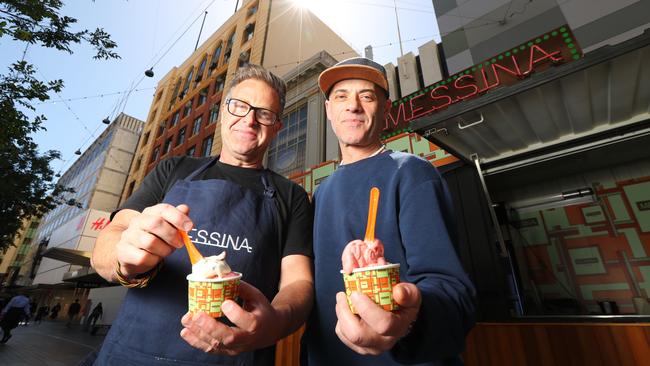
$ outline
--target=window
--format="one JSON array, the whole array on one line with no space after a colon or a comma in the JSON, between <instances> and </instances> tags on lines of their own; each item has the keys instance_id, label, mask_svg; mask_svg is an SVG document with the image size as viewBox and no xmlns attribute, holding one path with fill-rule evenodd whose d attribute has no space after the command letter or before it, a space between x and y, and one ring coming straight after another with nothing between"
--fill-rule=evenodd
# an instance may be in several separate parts
<instances>
[{"instance_id":1,"label":"window","mask_svg":"<svg viewBox=\"0 0 650 366\"><path fill-rule=\"evenodd\" d=\"M196 151L196 145L191 146L186 152L186 155L189 156L194 156Z\"/></svg>"},{"instance_id":2,"label":"window","mask_svg":"<svg viewBox=\"0 0 650 366\"><path fill-rule=\"evenodd\" d=\"M220 102L216 102L213 106L210 111L209 122L209 124L213 123L218 121L219 115L220 106Z\"/></svg>"},{"instance_id":3,"label":"window","mask_svg":"<svg viewBox=\"0 0 650 366\"><path fill-rule=\"evenodd\" d=\"M214 69L218 67L222 49L222 45L220 42L215 49L215 50L212 56L211 61L209 68L208 75L211 75Z\"/></svg>"},{"instance_id":4,"label":"window","mask_svg":"<svg viewBox=\"0 0 650 366\"><path fill-rule=\"evenodd\" d=\"M170 137L165 141L163 149L163 155L167 154L171 150L172 142L172 137Z\"/></svg>"},{"instance_id":5,"label":"window","mask_svg":"<svg viewBox=\"0 0 650 366\"><path fill-rule=\"evenodd\" d=\"M127 195L126 196L127 198L131 196L134 190L135 184L137 182L133 181L129 184L127 191Z\"/></svg>"},{"instance_id":6,"label":"window","mask_svg":"<svg viewBox=\"0 0 650 366\"><path fill-rule=\"evenodd\" d=\"M194 67L192 67L188 73L186 77L185 83L182 91L180 96L178 97L181 99L186 95L190 87L192 80L193 73L194 71Z\"/></svg>"},{"instance_id":7,"label":"window","mask_svg":"<svg viewBox=\"0 0 650 366\"><path fill-rule=\"evenodd\" d=\"M242 43L245 43L249 41L253 38L255 26L255 23L251 23L247 25L244 30L243 35Z\"/></svg>"},{"instance_id":8,"label":"window","mask_svg":"<svg viewBox=\"0 0 650 366\"><path fill-rule=\"evenodd\" d=\"M156 137L157 137L161 136L164 131L165 127L165 121L161 121L158 127L157 134L156 132Z\"/></svg>"},{"instance_id":9,"label":"window","mask_svg":"<svg viewBox=\"0 0 650 366\"><path fill-rule=\"evenodd\" d=\"M199 133L201 128L202 120L202 116L200 116L195 119L193 124L192 135L195 135Z\"/></svg>"},{"instance_id":10,"label":"window","mask_svg":"<svg viewBox=\"0 0 650 366\"><path fill-rule=\"evenodd\" d=\"M144 136L143 137L141 146L145 146L148 142L150 136L150 132L146 132Z\"/></svg>"},{"instance_id":11,"label":"window","mask_svg":"<svg viewBox=\"0 0 650 366\"><path fill-rule=\"evenodd\" d=\"M174 127L178 124L180 117L180 112L178 111L176 112L175 112L170 122L170 128ZM189 102L190 104L191 106L191 102Z\"/></svg>"},{"instance_id":12,"label":"window","mask_svg":"<svg viewBox=\"0 0 650 366\"><path fill-rule=\"evenodd\" d=\"M184 143L186 134L186 127L184 127L179 130L179 134L177 136L176 142L176 146L178 146Z\"/></svg>"},{"instance_id":13,"label":"window","mask_svg":"<svg viewBox=\"0 0 650 366\"><path fill-rule=\"evenodd\" d=\"M201 90L198 97L198 101L197 106L201 106L202 105L207 101L208 93L208 88L206 87Z\"/></svg>"},{"instance_id":14,"label":"window","mask_svg":"<svg viewBox=\"0 0 650 366\"><path fill-rule=\"evenodd\" d=\"M205 69L207 61L207 55L205 55L200 64L199 69L195 78L195 87L200 83L203 78L203 76Z\"/></svg>"},{"instance_id":15,"label":"window","mask_svg":"<svg viewBox=\"0 0 650 366\"><path fill-rule=\"evenodd\" d=\"M170 103L168 107L168 110L172 110L171 109L175 103L177 98L179 94L179 90L181 85L182 79L179 77L175 85L174 90L172 96L170 100Z\"/></svg>"},{"instance_id":16,"label":"window","mask_svg":"<svg viewBox=\"0 0 650 366\"><path fill-rule=\"evenodd\" d=\"M160 150L160 146L156 146L158 147L155 147L152 153L149 163L150 164L156 161L158 157Z\"/></svg>"},{"instance_id":17,"label":"window","mask_svg":"<svg viewBox=\"0 0 650 366\"><path fill-rule=\"evenodd\" d=\"M278 134L269 147L268 160L268 168L286 176L304 170L306 150L307 120L307 104L287 114L283 118L283 127Z\"/></svg>"},{"instance_id":18,"label":"window","mask_svg":"<svg viewBox=\"0 0 650 366\"><path fill-rule=\"evenodd\" d=\"M257 2L256 3L249 7L247 13L247 17L249 17L257 13L259 5Z\"/></svg>"},{"instance_id":19,"label":"window","mask_svg":"<svg viewBox=\"0 0 650 366\"><path fill-rule=\"evenodd\" d=\"M184 118L188 116L191 113L192 109L192 100L189 100L185 105L183 108L183 116Z\"/></svg>"},{"instance_id":20,"label":"window","mask_svg":"<svg viewBox=\"0 0 650 366\"><path fill-rule=\"evenodd\" d=\"M239 57L238 63L238 67L242 67L249 63L250 57L250 50L248 50L243 52L242 52Z\"/></svg>"},{"instance_id":21,"label":"window","mask_svg":"<svg viewBox=\"0 0 650 366\"><path fill-rule=\"evenodd\" d=\"M142 156L138 157L135 163L133 171L137 171L139 170L141 165L142 157L140 157Z\"/></svg>"},{"instance_id":22,"label":"window","mask_svg":"<svg viewBox=\"0 0 650 366\"><path fill-rule=\"evenodd\" d=\"M225 74L219 74L221 75L217 76L215 84L215 91L213 92L217 93L223 91L225 82Z\"/></svg>"},{"instance_id":23,"label":"window","mask_svg":"<svg viewBox=\"0 0 650 366\"><path fill-rule=\"evenodd\" d=\"M211 136L203 140L201 152L201 156L205 157L210 156L212 148L213 140L213 136Z\"/></svg>"}]
</instances>

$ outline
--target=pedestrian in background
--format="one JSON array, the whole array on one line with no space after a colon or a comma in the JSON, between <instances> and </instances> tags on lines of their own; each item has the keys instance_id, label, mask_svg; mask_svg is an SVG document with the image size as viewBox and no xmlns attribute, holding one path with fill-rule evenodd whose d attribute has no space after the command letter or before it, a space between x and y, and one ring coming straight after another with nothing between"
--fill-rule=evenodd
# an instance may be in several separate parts
<instances>
[{"instance_id":1,"label":"pedestrian in background","mask_svg":"<svg viewBox=\"0 0 650 366\"><path fill-rule=\"evenodd\" d=\"M72 303L68 309L67 316L68 314L68 321L66 325L68 327L70 327L73 321L81 310L81 306L79 302L79 299L76 299L74 303Z\"/></svg>"},{"instance_id":2,"label":"pedestrian in background","mask_svg":"<svg viewBox=\"0 0 650 366\"><path fill-rule=\"evenodd\" d=\"M46 305L42 305L38 308L34 321L35 324L40 324L43 317L46 317L49 311L49 307Z\"/></svg>"},{"instance_id":3,"label":"pedestrian in background","mask_svg":"<svg viewBox=\"0 0 650 366\"><path fill-rule=\"evenodd\" d=\"M30 302L29 298L23 295L18 295L13 297L0 313L1 320L0 321L0 327L4 333L0 343L5 344L11 337L11 330L17 327L19 323L23 318L27 319L31 316L30 307Z\"/></svg>"},{"instance_id":4,"label":"pedestrian in background","mask_svg":"<svg viewBox=\"0 0 650 366\"><path fill-rule=\"evenodd\" d=\"M57 303L51 310L50 319L56 319L58 315L58 313L61 309L61 307L60 303Z\"/></svg>"}]
</instances>

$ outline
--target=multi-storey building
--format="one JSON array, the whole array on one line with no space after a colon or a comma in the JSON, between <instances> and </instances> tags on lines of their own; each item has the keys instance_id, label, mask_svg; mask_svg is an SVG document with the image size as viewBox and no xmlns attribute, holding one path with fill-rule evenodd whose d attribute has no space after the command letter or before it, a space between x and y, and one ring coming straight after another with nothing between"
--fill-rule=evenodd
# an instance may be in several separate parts
<instances>
[{"instance_id":1,"label":"multi-storey building","mask_svg":"<svg viewBox=\"0 0 650 366\"><path fill-rule=\"evenodd\" d=\"M89 217L103 219L101 223L93 226L96 231L108 223L108 214L115 209L118 205L144 122L121 112L99 136L62 175L57 184L74 189L67 193L64 202L43 216L34 237L30 251L34 262L23 266L21 272L26 279L33 276L33 283L36 287L45 285L65 288L63 280L72 281L83 265L89 266L88 260L94 241L81 240L82 233L85 229ZM34 267L38 268L34 275ZM82 234L89 237L93 235Z\"/></svg>"},{"instance_id":2,"label":"multi-storey building","mask_svg":"<svg viewBox=\"0 0 650 366\"><path fill-rule=\"evenodd\" d=\"M218 153L221 148L220 130L218 126L220 110L223 103L223 93L236 69L247 63L260 64L280 76L324 49L337 60L355 56L356 52L315 16L307 10L296 7L294 2L286 0L248 0L195 51L180 65L169 71L158 84L143 133L122 199L126 199L137 187L145 176L160 160L176 155L206 156Z\"/></svg>"},{"instance_id":3,"label":"multi-storey building","mask_svg":"<svg viewBox=\"0 0 650 366\"><path fill-rule=\"evenodd\" d=\"M432 0L437 19L449 73L453 74L465 68L490 58L497 53L534 38L550 30L565 25L571 28L577 41L586 53L607 44L614 44L638 35L650 26L650 20L647 15L650 11L650 2L641 0L608 1L576 0L566 1L544 0Z\"/></svg>"},{"instance_id":4,"label":"multi-storey building","mask_svg":"<svg viewBox=\"0 0 650 366\"><path fill-rule=\"evenodd\" d=\"M39 223L39 219L28 218L23 221L23 224L12 245L4 249L4 251L0 251L0 287L10 287L26 283L22 270L23 265L31 263L30 251L36 230Z\"/></svg>"}]
</instances>

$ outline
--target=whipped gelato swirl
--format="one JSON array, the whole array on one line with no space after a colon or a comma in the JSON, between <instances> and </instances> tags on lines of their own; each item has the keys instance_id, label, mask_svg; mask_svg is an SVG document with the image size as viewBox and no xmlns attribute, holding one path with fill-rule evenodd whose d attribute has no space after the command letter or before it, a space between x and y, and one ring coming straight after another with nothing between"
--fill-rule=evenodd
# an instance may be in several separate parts
<instances>
[{"instance_id":1,"label":"whipped gelato swirl","mask_svg":"<svg viewBox=\"0 0 650 366\"><path fill-rule=\"evenodd\" d=\"M236 276L228 265L225 260L226 256L226 251L223 251L220 255L205 257L200 260L192 266L192 276L198 278L205 278L207 279L220 278L218 279Z\"/></svg>"}]
</instances>

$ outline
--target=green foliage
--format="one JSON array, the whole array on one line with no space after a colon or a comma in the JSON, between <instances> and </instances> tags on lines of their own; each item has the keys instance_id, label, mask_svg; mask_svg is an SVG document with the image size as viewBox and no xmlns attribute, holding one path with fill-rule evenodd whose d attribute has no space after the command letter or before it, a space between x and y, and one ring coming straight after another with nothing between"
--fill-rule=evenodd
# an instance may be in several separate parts
<instances>
[{"instance_id":1,"label":"green foliage","mask_svg":"<svg viewBox=\"0 0 650 366\"><path fill-rule=\"evenodd\" d=\"M2 185L0 192L0 251L11 244L24 219L33 216L40 216L60 203L79 205L76 201L64 197L66 192L73 192L70 188L57 186L53 181L54 175L49 165L52 160L61 158L58 151L48 151L39 155L37 145L31 137L33 133L44 129L43 122L47 119L43 114L31 118L26 115L24 111L36 111L32 103L36 101L48 101L50 92L59 92L63 87L63 80L45 81L38 80L35 76L36 67L23 60L13 63L5 74L0 74L0 181ZM114 51L117 45L103 29L74 31L70 29L78 20L59 14L62 2L58 0L0 0L0 37L34 45L73 53L72 45L83 43L91 44L96 52L95 59L114 59L119 57Z\"/></svg>"}]
</instances>

